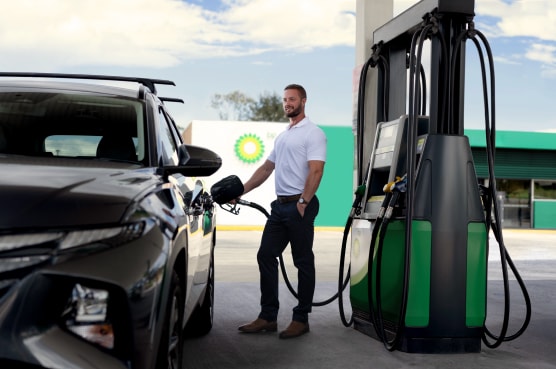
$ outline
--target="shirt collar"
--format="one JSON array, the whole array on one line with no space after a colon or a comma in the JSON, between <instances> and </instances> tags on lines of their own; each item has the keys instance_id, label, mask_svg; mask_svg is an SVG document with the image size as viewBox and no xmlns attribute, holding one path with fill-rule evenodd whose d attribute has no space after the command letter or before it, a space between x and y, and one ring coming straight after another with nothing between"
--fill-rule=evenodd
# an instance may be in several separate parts
<instances>
[{"instance_id":1,"label":"shirt collar","mask_svg":"<svg viewBox=\"0 0 556 369\"><path fill-rule=\"evenodd\" d=\"M303 119L293 126L288 126L288 130L289 129L300 127L307 124L309 121L308 117L306 115Z\"/></svg>"}]
</instances>

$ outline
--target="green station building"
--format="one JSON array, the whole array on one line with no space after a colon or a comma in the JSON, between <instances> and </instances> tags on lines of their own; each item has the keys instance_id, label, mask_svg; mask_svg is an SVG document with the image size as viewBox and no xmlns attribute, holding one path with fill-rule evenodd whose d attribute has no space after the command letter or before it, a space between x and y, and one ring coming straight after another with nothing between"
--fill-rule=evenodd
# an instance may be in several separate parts
<instances>
[{"instance_id":1,"label":"green station building","mask_svg":"<svg viewBox=\"0 0 556 369\"><path fill-rule=\"evenodd\" d=\"M495 177L504 228L519 228L556 229L556 133L508 131L496 131ZM488 180L488 164L486 152L486 139L484 130L466 130L465 134L469 137L475 164L477 175L485 184Z\"/></svg>"}]
</instances>

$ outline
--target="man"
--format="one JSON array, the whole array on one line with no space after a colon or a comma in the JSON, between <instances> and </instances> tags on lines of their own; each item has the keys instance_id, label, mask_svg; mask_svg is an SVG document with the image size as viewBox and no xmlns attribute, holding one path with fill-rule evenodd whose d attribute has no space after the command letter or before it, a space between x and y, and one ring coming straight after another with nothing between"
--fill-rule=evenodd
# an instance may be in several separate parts
<instances>
[{"instance_id":1,"label":"man","mask_svg":"<svg viewBox=\"0 0 556 369\"><path fill-rule=\"evenodd\" d=\"M276 138L274 148L267 159L244 185L244 194L261 185L275 171L275 190L278 198L271 203L271 213L266 222L257 256L260 274L261 308L258 318L254 321L238 328L241 332L252 333L277 330L277 319L279 307L278 290L278 257L290 242L294 264L298 271L298 305L294 307L291 324L278 336L283 339L297 337L309 332L308 315L311 311L315 284L315 272L314 255L312 250L314 235L314 222L319 210L319 201L315 195L322 177L326 155L326 137L323 131L308 119L305 114L305 106L307 98L305 89L301 85L292 84L285 87L283 98L283 109L290 122L289 127Z\"/></svg>"}]
</instances>

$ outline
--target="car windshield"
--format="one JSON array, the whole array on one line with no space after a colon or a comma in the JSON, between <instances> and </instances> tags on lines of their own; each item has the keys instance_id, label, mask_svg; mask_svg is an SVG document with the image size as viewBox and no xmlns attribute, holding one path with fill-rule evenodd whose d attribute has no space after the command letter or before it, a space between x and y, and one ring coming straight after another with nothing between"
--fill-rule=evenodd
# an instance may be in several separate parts
<instances>
[{"instance_id":1,"label":"car windshield","mask_svg":"<svg viewBox=\"0 0 556 369\"><path fill-rule=\"evenodd\" d=\"M139 101L132 99L107 95L59 92L16 91L0 93L0 153L33 156L57 157L125 161L135 162L142 161L145 156L144 121L143 104Z\"/></svg>"}]
</instances>

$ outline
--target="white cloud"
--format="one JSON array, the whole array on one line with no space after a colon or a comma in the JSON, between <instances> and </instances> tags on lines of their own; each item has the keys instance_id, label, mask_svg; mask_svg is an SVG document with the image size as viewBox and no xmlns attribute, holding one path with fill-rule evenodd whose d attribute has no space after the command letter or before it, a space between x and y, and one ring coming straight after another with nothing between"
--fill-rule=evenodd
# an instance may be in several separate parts
<instances>
[{"instance_id":1,"label":"white cloud","mask_svg":"<svg viewBox=\"0 0 556 369\"><path fill-rule=\"evenodd\" d=\"M163 67L174 66L184 60L254 54L276 49L302 50L354 44L355 26L355 0L305 0L301 2L294 0L224 0L224 11L218 13L201 8L198 1L194 3L177 0L111 0L81 1L69 0L17 0L3 5L0 15L0 47L3 53L0 63L1 69L48 69L79 65L136 66Z\"/></svg>"},{"instance_id":2,"label":"white cloud","mask_svg":"<svg viewBox=\"0 0 556 369\"><path fill-rule=\"evenodd\" d=\"M520 38L524 44L521 55L516 55L501 57L507 60L511 59L516 60L523 58L542 63L543 76L552 78L556 76L556 3L552 0L514 0L509 2L505 0L485 0L476 2L476 13L485 16L496 19L494 25L488 25L485 33L492 38Z\"/></svg>"},{"instance_id":3,"label":"white cloud","mask_svg":"<svg viewBox=\"0 0 556 369\"><path fill-rule=\"evenodd\" d=\"M556 41L556 3L552 0L516 0L509 2L501 0L484 0L482 1L476 1L476 12L482 15L491 16L499 19L496 24L501 34L506 37L533 37L541 40Z\"/></svg>"},{"instance_id":4,"label":"white cloud","mask_svg":"<svg viewBox=\"0 0 556 369\"><path fill-rule=\"evenodd\" d=\"M539 61L545 63L553 63L555 59L556 46L555 46L536 43L531 45L528 51L527 49L526 55L529 59Z\"/></svg>"},{"instance_id":5,"label":"white cloud","mask_svg":"<svg viewBox=\"0 0 556 369\"><path fill-rule=\"evenodd\" d=\"M494 62L497 63L511 65L520 65L523 64L519 62L519 56L511 56L507 57L494 55L493 58L494 58Z\"/></svg>"},{"instance_id":6,"label":"white cloud","mask_svg":"<svg viewBox=\"0 0 556 369\"><path fill-rule=\"evenodd\" d=\"M0 59L0 70L62 70L69 67L95 66L166 67L179 65L186 60L262 54L270 51L301 52L337 46L353 46L355 42L355 0L223 0L217 11L202 9L203 0L19 0L4 3L0 17L0 46L3 55ZM504 38L521 37L527 39L521 56L544 64L549 71L556 62L556 53L552 49L556 43L556 0L476 0L476 14L488 17L488 23L480 25L480 29L490 38ZM416 0L394 0L394 14L398 14L419 1ZM513 50L511 55L495 55L500 60L520 60Z\"/></svg>"},{"instance_id":7,"label":"white cloud","mask_svg":"<svg viewBox=\"0 0 556 369\"><path fill-rule=\"evenodd\" d=\"M229 0L229 10L223 13L220 17L222 24L232 27L241 40L251 43L275 49L301 50L342 45L355 45L355 0L306 0L302 1L290 0Z\"/></svg>"},{"instance_id":8,"label":"white cloud","mask_svg":"<svg viewBox=\"0 0 556 369\"><path fill-rule=\"evenodd\" d=\"M9 59L21 59L22 54L39 58L41 64L56 64L73 65L78 64L101 65L171 65L176 63L189 43L188 38L183 36L190 32L202 39L197 30L203 28L206 24L201 9L176 1L161 1L135 0L111 1L107 0L89 1L53 0L42 1L22 0L6 5L0 17L0 46ZM29 62L37 63L37 58ZM181 19L180 14L187 15Z\"/></svg>"},{"instance_id":9,"label":"white cloud","mask_svg":"<svg viewBox=\"0 0 556 369\"><path fill-rule=\"evenodd\" d=\"M525 53L525 57L531 60L536 61L542 63L541 73L543 77L550 78L556 78L556 46L552 45L548 45L539 43L533 43L530 47Z\"/></svg>"},{"instance_id":10,"label":"white cloud","mask_svg":"<svg viewBox=\"0 0 556 369\"><path fill-rule=\"evenodd\" d=\"M556 1L552 0L475 0L475 11L476 15L491 17L495 20L495 25L487 24L488 31L491 36L502 37L530 37L548 41L556 41ZM397 14L411 6L416 4L419 0L394 0L394 13ZM481 29L484 33L488 32Z\"/></svg>"}]
</instances>

